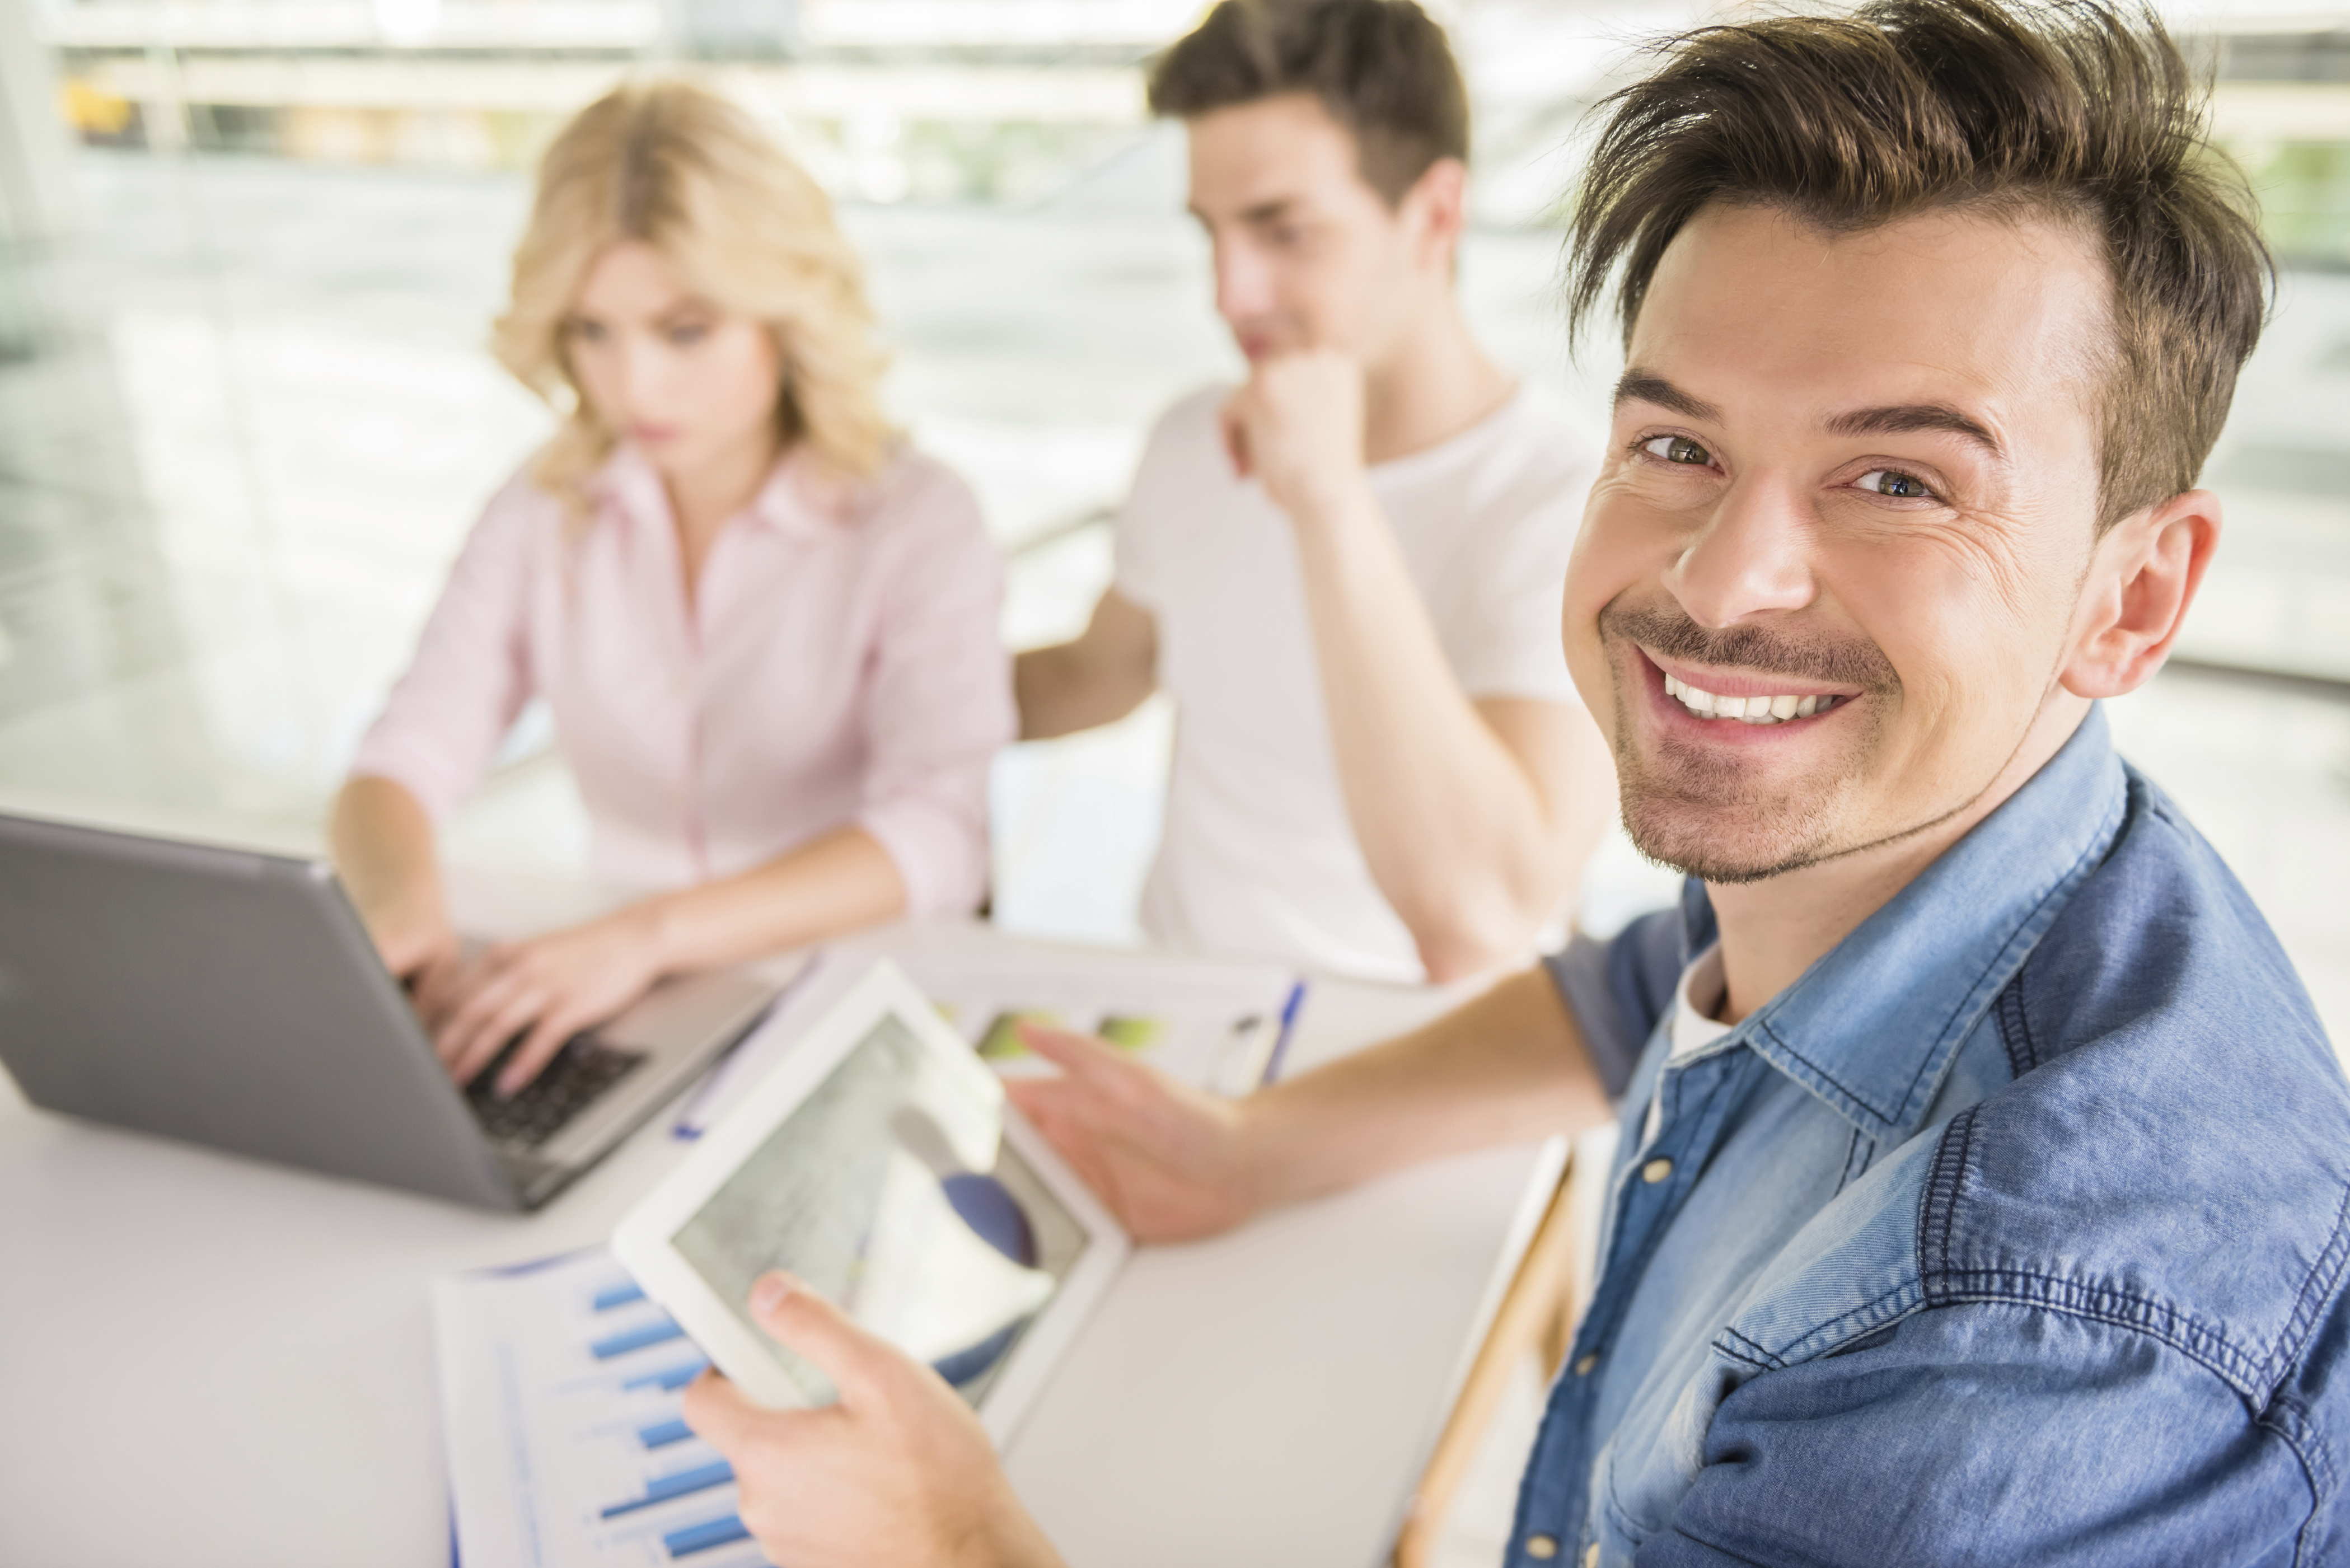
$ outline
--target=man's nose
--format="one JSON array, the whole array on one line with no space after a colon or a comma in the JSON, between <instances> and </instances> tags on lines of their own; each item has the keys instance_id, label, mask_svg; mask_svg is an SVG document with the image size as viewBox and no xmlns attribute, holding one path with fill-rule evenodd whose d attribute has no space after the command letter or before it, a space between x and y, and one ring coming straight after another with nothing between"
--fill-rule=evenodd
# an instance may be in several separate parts
<instances>
[{"instance_id":1,"label":"man's nose","mask_svg":"<svg viewBox=\"0 0 2350 1568\"><path fill-rule=\"evenodd\" d=\"M1253 245L1228 243L1216 245L1214 253L1216 309L1228 325L1236 326L1267 313L1274 306L1270 269Z\"/></svg>"},{"instance_id":2,"label":"man's nose","mask_svg":"<svg viewBox=\"0 0 2350 1568\"><path fill-rule=\"evenodd\" d=\"M1708 628L1726 628L1757 614L1800 609L1812 602L1816 593L1809 556L1814 541L1812 520L1789 486L1767 475L1743 475L1734 481L1665 576L1665 585L1693 621Z\"/></svg>"}]
</instances>

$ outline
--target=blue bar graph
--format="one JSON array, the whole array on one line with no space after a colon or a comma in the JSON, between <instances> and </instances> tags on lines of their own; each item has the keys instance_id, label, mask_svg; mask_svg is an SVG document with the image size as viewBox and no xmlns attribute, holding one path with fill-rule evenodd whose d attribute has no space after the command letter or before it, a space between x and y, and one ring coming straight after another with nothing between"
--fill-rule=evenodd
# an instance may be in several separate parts
<instances>
[{"instance_id":1,"label":"blue bar graph","mask_svg":"<svg viewBox=\"0 0 2350 1568\"><path fill-rule=\"evenodd\" d=\"M599 1313L645 1299L642 1288L631 1281L608 1286L598 1292L592 1299L592 1308Z\"/></svg>"},{"instance_id":2,"label":"blue bar graph","mask_svg":"<svg viewBox=\"0 0 2350 1568\"><path fill-rule=\"evenodd\" d=\"M596 1360L603 1360L681 1337L683 1331L673 1322L665 1317L656 1322L617 1334L593 1343L589 1348Z\"/></svg>"},{"instance_id":3,"label":"blue bar graph","mask_svg":"<svg viewBox=\"0 0 2350 1568\"><path fill-rule=\"evenodd\" d=\"M730 1465L722 1459L649 1480L644 1496L602 1509L600 1516L608 1520L653 1505L725 1484L734 1478Z\"/></svg>"},{"instance_id":4,"label":"blue bar graph","mask_svg":"<svg viewBox=\"0 0 2350 1568\"><path fill-rule=\"evenodd\" d=\"M750 1533L737 1516L731 1514L703 1523L663 1535L663 1543L673 1559L748 1539Z\"/></svg>"},{"instance_id":5,"label":"blue bar graph","mask_svg":"<svg viewBox=\"0 0 2350 1568\"><path fill-rule=\"evenodd\" d=\"M694 1435L687 1423L681 1418L673 1418L640 1428L638 1435L646 1449L654 1449L690 1439Z\"/></svg>"},{"instance_id":6,"label":"blue bar graph","mask_svg":"<svg viewBox=\"0 0 2350 1568\"><path fill-rule=\"evenodd\" d=\"M626 1391L653 1386L672 1393L693 1380L709 1364L705 1359L697 1359L660 1371L639 1376L626 1380L621 1386Z\"/></svg>"}]
</instances>

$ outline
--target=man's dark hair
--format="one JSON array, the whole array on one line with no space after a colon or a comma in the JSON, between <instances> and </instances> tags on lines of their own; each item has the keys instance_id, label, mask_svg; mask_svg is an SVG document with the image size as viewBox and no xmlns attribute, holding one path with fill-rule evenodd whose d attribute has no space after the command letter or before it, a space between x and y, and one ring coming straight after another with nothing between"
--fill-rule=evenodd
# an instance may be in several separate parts
<instances>
[{"instance_id":1,"label":"man's dark hair","mask_svg":"<svg viewBox=\"0 0 2350 1568\"><path fill-rule=\"evenodd\" d=\"M1700 209L1715 202L1776 208L1830 234L1866 230L1928 211L1962 209L2077 223L2099 244L2112 275L2113 349L2101 416L2099 529L2193 486L2224 421L2238 373L2264 320L2274 272L2241 173L2208 140L2207 92L2152 14L2124 15L2093 0L2006 5L1988 0L1872 0L1844 16L1783 16L1700 29L1659 44L1659 67L1600 106L1606 119L1575 195L1568 265L1571 318L1579 330L1621 265L1618 309L1627 344L1654 272L1671 240Z\"/></svg>"},{"instance_id":2,"label":"man's dark hair","mask_svg":"<svg viewBox=\"0 0 2350 1568\"><path fill-rule=\"evenodd\" d=\"M1465 87L1443 31L1413 0L1221 0L1197 28L1166 50L1151 67L1148 88L1149 108L1155 114L1189 119L1217 109L1293 93L1310 93L1355 138L1362 177L1393 206L1436 161L1469 157L1470 117Z\"/></svg>"}]
</instances>

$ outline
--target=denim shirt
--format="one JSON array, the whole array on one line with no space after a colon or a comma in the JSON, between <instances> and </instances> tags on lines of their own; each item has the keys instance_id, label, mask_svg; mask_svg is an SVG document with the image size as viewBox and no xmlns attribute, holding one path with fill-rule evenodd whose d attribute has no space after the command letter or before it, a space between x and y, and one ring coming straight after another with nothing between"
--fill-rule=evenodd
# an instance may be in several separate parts
<instances>
[{"instance_id":1,"label":"denim shirt","mask_svg":"<svg viewBox=\"0 0 2350 1568\"><path fill-rule=\"evenodd\" d=\"M1642 1564L2304 1564L2350 1563L2341 1483L2350 1461L2350 1090L2293 968L2238 882L2163 794L2116 758L2096 711L2033 779L1797 981L1709 1047L1669 1061L1669 1005L1679 968L1715 936L1702 886L1611 941L1573 947L1551 967L1596 1055L1630 1067L1595 1297L1554 1387L1521 1492L1508 1563Z\"/></svg>"}]
</instances>

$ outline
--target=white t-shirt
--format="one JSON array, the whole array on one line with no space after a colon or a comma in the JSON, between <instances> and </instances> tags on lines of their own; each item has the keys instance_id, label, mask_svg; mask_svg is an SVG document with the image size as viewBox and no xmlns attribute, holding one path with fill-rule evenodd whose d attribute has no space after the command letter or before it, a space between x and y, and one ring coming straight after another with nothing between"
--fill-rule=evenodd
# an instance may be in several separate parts
<instances>
[{"instance_id":1,"label":"white t-shirt","mask_svg":"<svg viewBox=\"0 0 2350 1568\"><path fill-rule=\"evenodd\" d=\"M1159 683L1179 704L1175 752L1162 841L1143 896L1142 925L1155 941L1183 950L1272 958L1330 973L1409 982L1425 978L1410 934L1378 889L1357 843L1338 780L1292 524L1253 481L1236 478L1218 432L1217 414L1230 389L1219 386L1187 398L1160 420L1117 526L1117 589L1156 617ZM1564 577L1600 444L1550 393L1527 386L1479 424L1435 447L1372 468L1368 474L1456 677L1470 698L1514 697L1577 704L1560 643Z\"/></svg>"},{"instance_id":2,"label":"white t-shirt","mask_svg":"<svg viewBox=\"0 0 2350 1568\"><path fill-rule=\"evenodd\" d=\"M1726 978L1720 945L1716 943L1693 959L1682 974L1676 990L1668 1060L1680 1060L1729 1034L1734 1026L1719 1021L1711 1015L1721 1010L1726 990ZM1651 1096L1642 1138L1643 1146L1655 1139L1660 1123L1660 1100Z\"/></svg>"}]
</instances>

